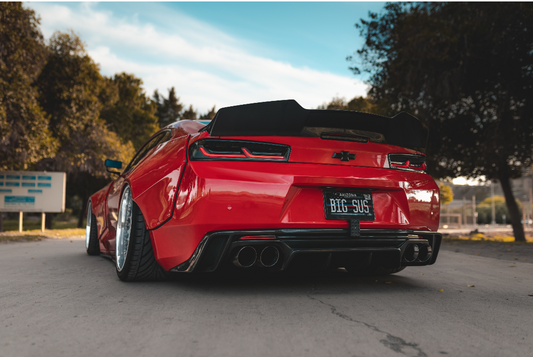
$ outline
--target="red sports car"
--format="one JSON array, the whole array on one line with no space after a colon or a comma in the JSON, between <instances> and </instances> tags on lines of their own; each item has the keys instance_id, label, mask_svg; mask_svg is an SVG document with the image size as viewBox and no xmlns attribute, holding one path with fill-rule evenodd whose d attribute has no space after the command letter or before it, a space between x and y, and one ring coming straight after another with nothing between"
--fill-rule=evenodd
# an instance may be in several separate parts
<instances>
[{"instance_id":1,"label":"red sports car","mask_svg":"<svg viewBox=\"0 0 533 357\"><path fill-rule=\"evenodd\" d=\"M126 281L166 278L170 273L210 272L229 267L279 272L289 269L322 269L343 267L352 274L373 275L396 273L408 266L430 265L436 261L442 237L437 231L439 223L439 188L427 173L424 154L428 135L427 128L416 118L403 112L391 118L367 113L327 110L305 110L294 99L222 108L208 125L185 119L161 129L136 154L117 179L90 197L87 210L86 248L89 255L104 254L114 258L119 279ZM106 160L107 168L122 168L121 162Z\"/></svg>"}]
</instances>

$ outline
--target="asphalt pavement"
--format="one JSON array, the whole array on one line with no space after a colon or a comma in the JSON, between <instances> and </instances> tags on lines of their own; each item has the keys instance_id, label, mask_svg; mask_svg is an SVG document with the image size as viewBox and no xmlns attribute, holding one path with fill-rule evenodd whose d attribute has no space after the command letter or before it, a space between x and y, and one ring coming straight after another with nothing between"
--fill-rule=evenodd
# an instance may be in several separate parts
<instances>
[{"instance_id":1,"label":"asphalt pavement","mask_svg":"<svg viewBox=\"0 0 533 357\"><path fill-rule=\"evenodd\" d=\"M427 267L411 267L393 276L374 278L354 278L341 271L326 274L245 276L241 275L207 276L191 276L168 282L125 283L118 280L110 259L86 256L81 238L0 244L0 356L307 356L533 356L533 266L528 258L505 259L462 250L452 245L441 251L437 264Z\"/></svg>"}]
</instances>

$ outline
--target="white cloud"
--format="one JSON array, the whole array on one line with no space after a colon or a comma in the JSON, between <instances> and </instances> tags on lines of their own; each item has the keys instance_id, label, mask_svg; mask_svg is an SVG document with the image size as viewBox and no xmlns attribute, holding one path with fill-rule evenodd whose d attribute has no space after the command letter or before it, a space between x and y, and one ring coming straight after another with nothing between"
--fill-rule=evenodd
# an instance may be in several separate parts
<instances>
[{"instance_id":1,"label":"white cloud","mask_svg":"<svg viewBox=\"0 0 533 357\"><path fill-rule=\"evenodd\" d=\"M203 113L214 105L218 107L252 102L291 98L297 100L303 107L313 108L338 95L347 99L366 94L367 86L356 79L303 67L296 67L291 64L255 55L249 51L260 44L251 44L223 33L210 25L171 10L159 4L152 4L149 8L156 11L157 20L150 23L141 23L138 16L124 16L100 9L94 4L74 4L70 6L60 4L30 3L31 7L41 16L41 28L46 38L50 37L55 30L65 31L72 28L88 45L89 55L99 64L103 74L108 75L123 71L134 74L142 79L146 90L150 96L156 88L165 95L167 88L174 86L182 101L187 105L192 104Z\"/></svg>"}]
</instances>

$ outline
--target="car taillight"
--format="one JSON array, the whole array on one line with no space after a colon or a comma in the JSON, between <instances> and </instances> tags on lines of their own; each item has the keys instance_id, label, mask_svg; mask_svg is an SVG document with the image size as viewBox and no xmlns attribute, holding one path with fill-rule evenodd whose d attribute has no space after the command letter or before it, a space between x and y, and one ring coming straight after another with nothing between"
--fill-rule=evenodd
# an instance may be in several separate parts
<instances>
[{"instance_id":1,"label":"car taillight","mask_svg":"<svg viewBox=\"0 0 533 357\"><path fill-rule=\"evenodd\" d=\"M189 152L191 160L220 160L243 161L288 161L290 152L290 147L286 145L260 142L235 140L213 139L203 139L192 144Z\"/></svg>"},{"instance_id":2,"label":"car taillight","mask_svg":"<svg viewBox=\"0 0 533 357\"><path fill-rule=\"evenodd\" d=\"M390 168L402 170L405 170L419 172L426 172L425 156L423 155L397 153L399 154L389 154L389 160Z\"/></svg>"},{"instance_id":3,"label":"car taillight","mask_svg":"<svg viewBox=\"0 0 533 357\"><path fill-rule=\"evenodd\" d=\"M248 236L243 236L238 239L243 240L254 240L259 239L263 240L266 239L276 239L276 236L274 235L246 235Z\"/></svg>"},{"instance_id":4,"label":"car taillight","mask_svg":"<svg viewBox=\"0 0 533 357\"><path fill-rule=\"evenodd\" d=\"M359 136L357 135L343 134L324 132L320 133L320 138L326 140L333 140L346 141L359 142L366 143L370 140L369 139L368 137Z\"/></svg>"}]
</instances>

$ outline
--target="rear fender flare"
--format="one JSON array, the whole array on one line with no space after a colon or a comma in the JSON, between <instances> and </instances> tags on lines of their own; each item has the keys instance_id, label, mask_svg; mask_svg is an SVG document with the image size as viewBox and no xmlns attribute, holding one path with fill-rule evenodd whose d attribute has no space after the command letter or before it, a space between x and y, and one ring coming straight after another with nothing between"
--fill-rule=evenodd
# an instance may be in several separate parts
<instances>
[{"instance_id":1,"label":"rear fender flare","mask_svg":"<svg viewBox=\"0 0 533 357\"><path fill-rule=\"evenodd\" d=\"M136 181L139 179L134 176L129 178L129 183L132 188L133 198L143 214L148 231L157 229L167 222L173 216L179 189L188 160L186 152L189 144L190 135L181 139L186 141L179 149L181 152L177 156L174 152L173 160L182 161L166 172L162 172L162 176L156 179L156 182L140 193L134 189ZM147 175L152 178L152 175Z\"/></svg>"}]
</instances>

